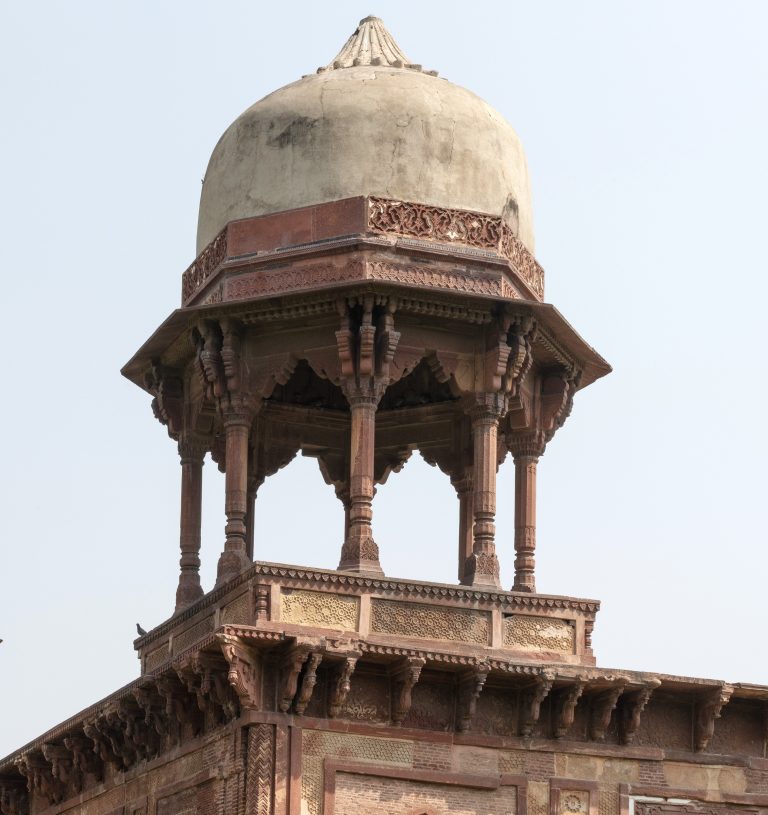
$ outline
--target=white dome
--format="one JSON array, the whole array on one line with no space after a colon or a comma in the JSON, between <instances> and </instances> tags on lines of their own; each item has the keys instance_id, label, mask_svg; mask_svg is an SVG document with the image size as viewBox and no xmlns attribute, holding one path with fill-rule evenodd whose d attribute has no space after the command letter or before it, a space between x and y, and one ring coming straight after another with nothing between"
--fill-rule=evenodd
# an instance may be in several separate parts
<instances>
[{"instance_id":1,"label":"white dome","mask_svg":"<svg viewBox=\"0 0 768 815\"><path fill-rule=\"evenodd\" d=\"M356 196L376 196L505 216L529 251L534 249L530 190L526 159L518 136L502 116L473 93L403 62L401 53L378 20L366 18L331 66L276 91L250 107L226 130L213 151L203 183L197 235L198 253L231 221Z\"/></svg>"}]
</instances>

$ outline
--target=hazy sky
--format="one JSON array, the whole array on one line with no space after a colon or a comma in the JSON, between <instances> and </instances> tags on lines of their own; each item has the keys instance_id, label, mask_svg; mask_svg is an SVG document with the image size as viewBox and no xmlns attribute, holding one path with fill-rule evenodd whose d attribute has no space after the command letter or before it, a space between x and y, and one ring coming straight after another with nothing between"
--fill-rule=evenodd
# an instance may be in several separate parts
<instances>
[{"instance_id":1,"label":"hazy sky","mask_svg":"<svg viewBox=\"0 0 768 815\"><path fill-rule=\"evenodd\" d=\"M181 273L193 259L200 180L215 142L234 117L261 96L329 62L364 15L379 14L411 59L478 93L511 120L526 147L533 184L537 255L547 272L547 297L614 366L615 372L577 396L571 419L550 446L539 468L538 586L541 591L602 599L594 639L598 664L768 684L765 596L768 533L765 341L768 104L768 5L761 2L404 2L263 3L255 2L6 2L0 3L0 211L3 288L2 421L5 455L0 474L0 756L134 678L139 669L132 647L136 620L149 629L171 614L177 578L179 466L174 444L152 416L149 396L119 376L119 368L179 302ZM457 503L448 479L416 457L376 495L374 525L386 574L450 582L455 579ZM257 502L257 558L335 568L341 546L342 508L310 459L299 459L266 483ZM210 463L205 469L203 580L210 589L223 539L223 478ZM499 476L498 548L506 587L512 582L513 467L508 460Z\"/></svg>"}]
</instances>

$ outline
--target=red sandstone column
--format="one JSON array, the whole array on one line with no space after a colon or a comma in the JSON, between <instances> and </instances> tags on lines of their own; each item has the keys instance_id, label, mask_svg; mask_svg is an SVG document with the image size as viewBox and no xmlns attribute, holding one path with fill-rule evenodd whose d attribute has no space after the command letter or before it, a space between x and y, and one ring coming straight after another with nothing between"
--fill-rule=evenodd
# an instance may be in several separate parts
<instances>
[{"instance_id":1,"label":"red sandstone column","mask_svg":"<svg viewBox=\"0 0 768 815\"><path fill-rule=\"evenodd\" d=\"M247 554L246 531L248 459L248 444L251 422L251 415L247 413L230 413L224 417L226 448L225 506L227 520L225 529L226 537L225 546L218 563L217 586L239 574L250 562Z\"/></svg>"},{"instance_id":2,"label":"red sandstone column","mask_svg":"<svg viewBox=\"0 0 768 815\"><path fill-rule=\"evenodd\" d=\"M372 503L374 492L374 464L375 418L378 399L369 395L357 395L349 397L351 416L350 484L349 503L349 519L347 536L343 547L339 570L383 574L379 562L378 548L372 536Z\"/></svg>"},{"instance_id":3,"label":"red sandstone column","mask_svg":"<svg viewBox=\"0 0 768 815\"><path fill-rule=\"evenodd\" d=\"M520 452L514 455L515 471L515 530L514 534L515 558L515 576L512 591L527 592L535 592L536 500L536 477L538 456L529 452Z\"/></svg>"},{"instance_id":4,"label":"red sandstone column","mask_svg":"<svg viewBox=\"0 0 768 815\"><path fill-rule=\"evenodd\" d=\"M473 552L473 526L474 522L473 503L473 488L471 475L467 475L463 478L452 481L459 500L458 566L458 578L460 583L464 582L466 571L467 563Z\"/></svg>"},{"instance_id":5,"label":"red sandstone column","mask_svg":"<svg viewBox=\"0 0 768 815\"><path fill-rule=\"evenodd\" d=\"M468 559L463 583L472 585L500 587L498 559L495 550L496 473L497 469L497 434L499 411L495 406L479 405L471 411L474 457L473 476L473 509L474 519L472 556Z\"/></svg>"},{"instance_id":6,"label":"red sandstone column","mask_svg":"<svg viewBox=\"0 0 768 815\"><path fill-rule=\"evenodd\" d=\"M254 481L248 478L247 503L247 510L245 522L246 528L246 553L249 561L253 561L254 553L254 537L255 503L257 492L257 487Z\"/></svg>"},{"instance_id":7,"label":"red sandstone column","mask_svg":"<svg viewBox=\"0 0 768 815\"><path fill-rule=\"evenodd\" d=\"M205 448L201 443L183 440L178 444L181 461L180 558L180 574L176 597L176 611L180 611L203 596L199 573L200 565L202 484L202 471Z\"/></svg>"}]
</instances>

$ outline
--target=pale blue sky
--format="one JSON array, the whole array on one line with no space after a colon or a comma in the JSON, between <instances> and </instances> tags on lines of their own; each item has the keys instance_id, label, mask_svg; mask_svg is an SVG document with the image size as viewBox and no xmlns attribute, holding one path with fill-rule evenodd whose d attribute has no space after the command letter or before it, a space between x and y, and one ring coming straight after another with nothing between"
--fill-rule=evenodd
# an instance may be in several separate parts
<instances>
[{"instance_id":1,"label":"pale blue sky","mask_svg":"<svg viewBox=\"0 0 768 815\"><path fill-rule=\"evenodd\" d=\"M599 664L768 684L765 597L768 533L765 342L768 49L768 5L761 2L401 2L267 3L248 2L0 2L0 212L4 315L2 425L5 435L0 493L0 756L132 679L139 669L131 646L137 620L150 629L172 611L178 566L178 464L174 445L152 417L148 396L120 377L119 368L179 301L180 274L193 258L200 181L215 140L237 115L258 98L330 61L363 15L379 14L410 58L481 95L509 119L524 140L532 176L538 257L547 271L547 297L614 366L615 373L577 396L573 414L540 463L538 582L541 591L602 599L594 640ZM457 504L447 479L416 458L378 491L374 522L384 568L389 575L453 581L455 570ZM257 502L257 558L331 567L338 563L342 510L311 460L299 460L266 483ZM223 536L222 476L206 466L203 582L210 589ZM506 586L512 579L513 471L508 461L499 474L498 546Z\"/></svg>"}]
</instances>

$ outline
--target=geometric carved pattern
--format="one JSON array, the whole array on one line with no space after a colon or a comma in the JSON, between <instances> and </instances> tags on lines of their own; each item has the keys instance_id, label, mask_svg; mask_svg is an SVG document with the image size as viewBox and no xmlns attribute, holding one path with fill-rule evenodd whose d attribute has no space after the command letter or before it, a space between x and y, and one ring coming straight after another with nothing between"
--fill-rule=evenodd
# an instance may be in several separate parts
<instances>
[{"instance_id":1,"label":"geometric carved pattern","mask_svg":"<svg viewBox=\"0 0 768 815\"><path fill-rule=\"evenodd\" d=\"M349 631L356 631L358 626L360 598L316 591L287 590L281 596L281 619L285 622L322 627L340 628Z\"/></svg>"},{"instance_id":2,"label":"geometric carved pattern","mask_svg":"<svg viewBox=\"0 0 768 815\"><path fill-rule=\"evenodd\" d=\"M573 653L575 632L573 627L567 620L527 615L512 615L504 619L504 645L514 647L521 650L546 651Z\"/></svg>"},{"instance_id":3,"label":"geometric carved pattern","mask_svg":"<svg viewBox=\"0 0 768 815\"><path fill-rule=\"evenodd\" d=\"M246 811L255 815L270 815L272 808L274 765L274 726L266 724L259 724L248 729L246 784Z\"/></svg>"},{"instance_id":4,"label":"geometric carved pattern","mask_svg":"<svg viewBox=\"0 0 768 815\"><path fill-rule=\"evenodd\" d=\"M373 599L371 603L371 632L400 635L437 640L447 640L487 645L489 641L490 621L488 613L467 609L438 607L425 604Z\"/></svg>"},{"instance_id":5,"label":"geometric carved pattern","mask_svg":"<svg viewBox=\"0 0 768 815\"><path fill-rule=\"evenodd\" d=\"M178 654L214 630L214 619L212 615L205 618L190 628L176 636L174 636L173 649L174 654Z\"/></svg>"}]
</instances>

